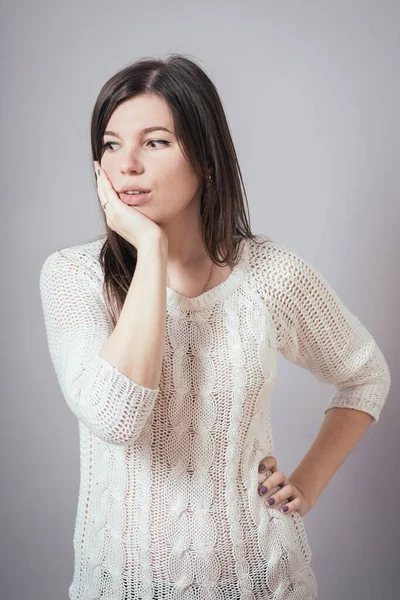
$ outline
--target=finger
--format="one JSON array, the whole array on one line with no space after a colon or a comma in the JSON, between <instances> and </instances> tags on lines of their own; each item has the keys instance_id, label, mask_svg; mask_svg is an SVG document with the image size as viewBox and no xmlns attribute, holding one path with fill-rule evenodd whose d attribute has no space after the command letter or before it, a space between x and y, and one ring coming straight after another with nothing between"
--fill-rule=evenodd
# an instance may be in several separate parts
<instances>
[{"instance_id":1,"label":"finger","mask_svg":"<svg viewBox=\"0 0 400 600\"><path fill-rule=\"evenodd\" d=\"M275 471L270 475L260 482L258 486L258 490L260 495L264 495L272 490L276 488L281 489L284 485L288 483L286 475L281 471L276 468L275 467Z\"/></svg>"},{"instance_id":2,"label":"finger","mask_svg":"<svg viewBox=\"0 0 400 600\"><path fill-rule=\"evenodd\" d=\"M117 194L117 193L115 189L114 189L108 176L104 169L99 165L100 174L98 178L107 197L108 198L115 197L112 195Z\"/></svg>"},{"instance_id":3,"label":"finger","mask_svg":"<svg viewBox=\"0 0 400 600\"><path fill-rule=\"evenodd\" d=\"M96 169L97 190L100 201L103 208L104 210L104 207L110 200L109 196L105 190L104 179L101 174L101 167L96 163L98 165ZM97 174L99 170L100 174Z\"/></svg>"},{"instance_id":4,"label":"finger","mask_svg":"<svg viewBox=\"0 0 400 600\"><path fill-rule=\"evenodd\" d=\"M277 462L275 457L273 456L268 456L266 457L260 461L259 465L258 470L260 473L264 473L268 470L271 470L272 472L276 471L277 467Z\"/></svg>"},{"instance_id":5,"label":"finger","mask_svg":"<svg viewBox=\"0 0 400 600\"><path fill-rule=\"evenodd\" d=\"M266 500L270 506L274 505L274 506L284 501L288 501L293 498L293 487L290 484L277 487L281 488Z\"/></svg>"},{"instance_id":6,"label":"finger","mask_svg":"<svg viewBox=\"0 0 400 600\"><path fill-rule=\"evenodd\" d=\"M93 164L95 172L96 178L99 174L100 176L100 166L99 161L93 161Z\"/></svg>"},{"instance_id":7,"label":"finger","mask_svg":"<svg viewBox=\"0 0 400 600\"><path fill-rule=\"evenodd\" d=\"M98 195L102 208L105 209L106 205L109 204L109 201L105 194L103 189L102 188L101 184L98 184L98 188L97 189Z\"/></svg>"},{"instance_id":8,"label":"finger","mask_svg":"<svg viewBox=\"0 0 400 600\"><path fill-rule=\"evenodd\" d=\"M284 514L289 514L295 510L299 509L301 505L301 499L297 496L295 496L295 490L292 485L289 479L285 478L283 486L278 486L280 489L267 499L265 501L265 505L270 508L279 508ZM286 506L285 510L282 510L284 505Z\"/></svg>"},{"instance_id":9,"label":"finger","mask_svg":"<svg viewBox=\"0 0 400 600\"><path fill-rule=\"evenodd\" d=\"M282 488L282 489L275 493L264 501L265 505L269 508L282 508L282 503L288 506L288 511L281 511L286 513L294 510L294 503L297 498L300 507L301 501L298 497L293 497L293 490L291 486L287 485Z\"/></svg>"},{"instance_id":10,"label":"finger","mask_svg":"<svg viewBox=\"0 0 400 600\"><path fill-rule=\"evenodd\" d=\"M259 479L258 488L260 495L266 494L273 486L273 483L278 484L280 479L276 480L270 481L270 477L278 470L276 458L271 455L266 457L265 457L260 461L258 471L265 476L262 480Z\"/></svg>"},{"instance_id":11,"label":"finger","mask_svg":"<svg viewBox=\"0 0 400 600\"><path fill-rule=\"evenodd\" d=\"M94 161L93 163L95 176L96 178L96 183L99 183L100 179L101 172L101 168L99 163L98 161Z\"/></svg>"},{"instance_id":12,"label":"finger","mask_svg":"<svg viewBox=\"0 0 400 600\"><path fill-rule=\"evenodd\" d=\"M297 511L300 509L301 505L301 501L299 497L296 497L292 500L290 500L286 502L281 506L280 511L281 512L287 515L292 513L297 510Z\"/></svg>"}]
</instances>

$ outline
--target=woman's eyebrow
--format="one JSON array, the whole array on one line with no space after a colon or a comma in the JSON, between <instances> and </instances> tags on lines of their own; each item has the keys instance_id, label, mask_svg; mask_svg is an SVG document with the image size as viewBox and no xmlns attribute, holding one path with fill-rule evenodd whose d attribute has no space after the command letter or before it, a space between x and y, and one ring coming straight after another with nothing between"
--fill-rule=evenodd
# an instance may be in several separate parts
<instances>
[{"instance_id":1,"label":"woman's eyebrow","mask_svg":"<svg viewBox=\"0 0 400 600\"><path fill-rule=\"evenodd\" d=\"M148 127L143 129L139 131L139 134L143 134L158 130L162 130L172 134L174 133L165 127L161 126L151 126L153 127ZM103 135L110 135L119 138L118 134L110 130L106 130Z\"/></svg>"}]
</instances>

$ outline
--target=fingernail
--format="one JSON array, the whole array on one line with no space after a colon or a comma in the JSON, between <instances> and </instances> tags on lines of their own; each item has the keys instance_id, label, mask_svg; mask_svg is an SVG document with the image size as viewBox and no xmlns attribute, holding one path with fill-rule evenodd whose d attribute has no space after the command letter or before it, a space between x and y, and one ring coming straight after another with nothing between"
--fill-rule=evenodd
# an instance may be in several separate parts
<instances>
[{"instance_id":1,"label":"fingernail","mask_svg":"<svg viewBox=\"0 0 400 600\"><path fill-rule=\"evenodd\" d=\"M260 494L264 495L268 490L267 487L263 486L259 489L260 493Z\"/></svg>"},{"instance_id":2,"label":"fingernail","mask_svg":"<svg viewBox=\"0 0 400 600\"><path fill-rule=\"evenodd\" d=\"M264 464L260 464L259 467L259 469L257 470L261 471L265 470L265 466Z\"/></svg>"},{"instance_id":3,"label":"fingernail","mask_svg":"<svg viewBox=\"0 0 400 600\"><path fill-rule=\"evenodd\" d=\"M283 512L287 512L288 510L288 506L283 506L282 509Z\"/></svg>"},{"instance_id":4,"label":"fingernail","mask_svg":"<svg viewBox=\"0 0 400 600\"><path fill-rule=\"evenodd\" d=\"M274 498L270 498L269 500L268 498L268 503L269 505L273 505L275 503L275 499Z\"/></svg>"}]
</instances>

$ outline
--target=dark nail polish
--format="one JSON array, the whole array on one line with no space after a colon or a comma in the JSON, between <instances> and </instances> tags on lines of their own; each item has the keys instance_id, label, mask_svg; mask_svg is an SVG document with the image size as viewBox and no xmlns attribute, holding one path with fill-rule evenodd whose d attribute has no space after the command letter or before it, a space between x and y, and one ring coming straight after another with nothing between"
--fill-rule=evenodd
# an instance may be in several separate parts
<instances>
[{"instance_id":1,"label":"dark nail polish","mask_svg":"<svg viewBox=\"0 0 400 600\"><path fill-rule=\"evenodd\" d=\"M259 492L260 490L260 494L264 495L268 490L267 487L263 486L261 488L260 486Z\"/></svg>"},{"instance_id":2,"label":"dark nail polish","mask_svg":"<svg viewBox=\"0 0 400 600\"><path fill-rule=\"evenodd\" d=\"M259 471L261 471L265 470L265 466L264 464L260 464L259 467Z\"/></svg>"},{"instance_id":3,"label":"dark nail polish","mask_svg":"<svg viewBox=\"0 0 400 600\"><path fill-rule=\"evenodd\" d=\"M275 503L275 499L274 498L270 498L269 500L268 498L268 503L269 505L273 505Z\"/></svg>"},{"instance_id":4,"label":"dark nail polish","mask_svg":"<svg viewBox=\"0 0 400 600\"><path fill-rule=\"evenodd\" d=\"M283 506L282 509L283 512L287 512L288 510L288 506Z\"/></svg>"}]
</instances>

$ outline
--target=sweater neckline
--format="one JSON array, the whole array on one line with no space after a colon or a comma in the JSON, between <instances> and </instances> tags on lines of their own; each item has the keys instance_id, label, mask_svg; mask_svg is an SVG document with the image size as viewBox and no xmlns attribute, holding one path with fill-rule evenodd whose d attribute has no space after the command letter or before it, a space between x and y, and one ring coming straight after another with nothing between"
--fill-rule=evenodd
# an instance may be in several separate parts
<instances>
[{"instance_id":1,"label":"sweater neckline","mask_svg":"<svg viewBox=\"0 0 400 600\"><path fill-rule=\"evenodd\" d=\"M211 289L206 291L195 297L188 297L181 294L172 288L166 286L167 296L167 303L170 307L193 311L202 310L210 306L229 295L235 289L240 285L247 272L249 248L249 238L242 238L238 254L237 264L233 266L232 271L226 279Z\"/></svg>"}]
</instances>

